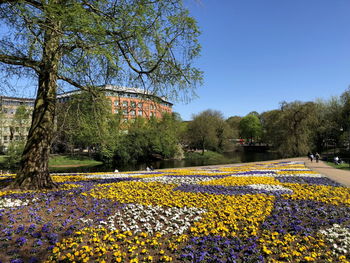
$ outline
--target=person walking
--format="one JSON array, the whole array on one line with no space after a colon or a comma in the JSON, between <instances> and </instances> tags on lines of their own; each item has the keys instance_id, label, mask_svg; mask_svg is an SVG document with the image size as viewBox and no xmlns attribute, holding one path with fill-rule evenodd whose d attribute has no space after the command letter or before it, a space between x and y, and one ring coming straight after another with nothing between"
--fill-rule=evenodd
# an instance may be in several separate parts
<instances>
[{"instance_id":1,"label":"person walking","mask_svg":"<svg viewBox=\"0 0 350 263\"><path fill-rule=\"evenodd\" d=\"M315 155L316 162L317 164L320 158L320 156L318 152L316 152Z\"/></svg>"},{"instance_id":2,"label":"person walking","mask_svg":"<svg viewBox=\"0 0 350 263\"><path fill-rule=\"evenodd\" d=\"M335 156L334 159L334 163L337 165L341 164L340 163L339 157L337 156Z\"/></svg>"},{"instance_id":3,"label":"person walking","mask_svg":"<svg viewBox=\"0 0 350 263\"><path fill-rule=\"evenodd\" d=\"M307 154L309 160L312 161L311 154L309 151Z\"/></svg>"},{"instance_id":4,"label":"person walking","mask_svg":"<svg viewBox=\"0 0 350 263\"><path fill-rule=\"evenodd\" d=\"M314 156L311 152L310 157L311 162L313 162Z\"/></svg>"}]
</instances>

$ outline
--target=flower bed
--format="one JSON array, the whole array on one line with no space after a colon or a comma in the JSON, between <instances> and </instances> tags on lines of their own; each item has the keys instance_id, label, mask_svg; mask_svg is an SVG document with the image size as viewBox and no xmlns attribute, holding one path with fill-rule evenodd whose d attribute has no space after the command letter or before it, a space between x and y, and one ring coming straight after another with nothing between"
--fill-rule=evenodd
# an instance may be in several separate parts
<instances>
[{"instance_id":1,"label":"flower bed","mask_svg":"<svg viewBox=\"0 0 350 263\"><path fill-rule=\"evenodd\" d=\"M62 186L59 190L42 192L24 191L0 191L0 262L221 262L349 262L350 256L350 189L306 168L302 162L267 162L256 164L247 164L209 168L165 170L154 172L79 174L55 174L52 178ZM11 176L3 176L0 180L12 181Z\"/></svg>"}]
</instances>

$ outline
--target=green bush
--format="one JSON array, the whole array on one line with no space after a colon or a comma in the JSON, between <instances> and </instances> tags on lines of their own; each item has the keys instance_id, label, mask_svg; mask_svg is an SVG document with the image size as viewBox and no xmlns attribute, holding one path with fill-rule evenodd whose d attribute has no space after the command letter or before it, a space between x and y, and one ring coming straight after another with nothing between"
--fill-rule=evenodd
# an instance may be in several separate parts
<instances>
[{"instance_id":1,"label":"green bush","mask_svg":"<svg viewBox=\"0 0 350 263\"><path fill-rule=\"evenodd\" d=\"M14 141L9 144L6 154L7 154L7 158L5 162L5 165L8 167L16 167L20 161L21 157L22 154L25 146L25 142L21 141Z\"/></svg>"}]
</instances>

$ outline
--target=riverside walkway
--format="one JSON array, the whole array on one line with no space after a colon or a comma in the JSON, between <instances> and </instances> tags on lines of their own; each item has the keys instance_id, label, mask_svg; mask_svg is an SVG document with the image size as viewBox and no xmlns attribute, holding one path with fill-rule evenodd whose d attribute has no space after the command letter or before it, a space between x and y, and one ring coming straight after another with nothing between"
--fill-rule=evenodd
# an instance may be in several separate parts
<instances>
[{"instance_id":1,"label":"riverside walkway","mask_svg":"<svg viewBox=\"0 0 350 263\"><path fill-rule=\"evenodd\" d=\"M344 185L345 186L350 187L350 170L345 170L334 168L328 165L324 162L320 160L317 164L315 161L311 162L311 161L305 158L294 158L305 162L306 167L310 169L326 176L334 181L335 181Z\"/></svg>"},{"instance_id":2,"label":"riverside walkway","mask_svg":"<svg viewBox=\"0 0 350 263\"><path fill-rule=\"evenodd\" d=\"M335 168L328 165L324 162L320 160L317 164L315 160L312 163L306 156L305 158L301 157L297 157L299 158L292 158L277 160L273 160L276 161L297 161L304 162L306 167L323 175L326 176L332 180L337 182L345 186L350 187L350 170L344 170Z\"/></svg>"},{"instance_id":3,"label":"riverside walkway","mask_svg":"<svg viewBox=\"0 0 350 263\"><path fill-rule=\"evenodd\" d=\"M326 176L332 180L337 182L347 187L350 187L350 170L345 170L337 169L327 165L325 162L321 161L320 160L317 164L315 160L312 163L306 156L305 158L301 157L297 157L295 158L290 158L275 160L268 161L252 162L249 163L257 163L287 161L295 161L304 162L306 167L323 175ZM222 165L211 165L209 166L201 166L203 167L212 167L210 168L224 166ZM243 165L248 163L236 163L238 164L233 164L236 165ZM198 167L185 167L188 168L199 168L200 166L196 166Z\"/></svg>"},{"instance_id":4,"label":"riverside walkway","mask_svg":"<svg viewBox=\"0 0 350 263\"><path fill-rule=\"evenodd\" d=\"M344 170L335 168L328 165L324 162L320 160L317 164L315 160L312 163L306 156L305 158L301 157L297 157L299 158L290 158L278 160L273 160L276 161L297 161L304 162L306 167L323 175L326 176L332 180L337 182L345 186L350 187L350 170Z\"/></svg>"}]
</instances>

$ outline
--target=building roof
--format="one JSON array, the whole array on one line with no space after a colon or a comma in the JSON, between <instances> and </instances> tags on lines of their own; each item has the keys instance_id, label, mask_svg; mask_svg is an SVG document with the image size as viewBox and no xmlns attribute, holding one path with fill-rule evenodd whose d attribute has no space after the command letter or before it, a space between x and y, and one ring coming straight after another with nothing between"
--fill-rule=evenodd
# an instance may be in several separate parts
<instances>
[{"instance_id":1,"label":"building roof","mask_svg":"<svg viewBox=\"0 0 350 263\"><path fill-rule=\"evenodd\" d=\"M172 103L167 100L167 98L158 96L146 90L135 88L126 87L109 85L105 85L105 86L98 87L100 88L104 91L112 91L116 92L125 93L142 94L142 95L155 97L161 99L162 101L167 103L173 105ZM73 94L76 94L81 92L81 90L74 90L72 91L67 92L59 94L58 93L58 98L61 98L68 97Z\"/></svg>"},{"instance_id":2,"label":"building roof","mask_svg":"<svg viewBox=\"0 0 350 263\"><path fill-rule=\"evenodd\" d=\"M24 98L14 97L0 96L0 100L9 100L13 101L13 100L26 102L30 101L28 102L33 102L36 100L33 98Z\"/></svg>"}]
</instances>

